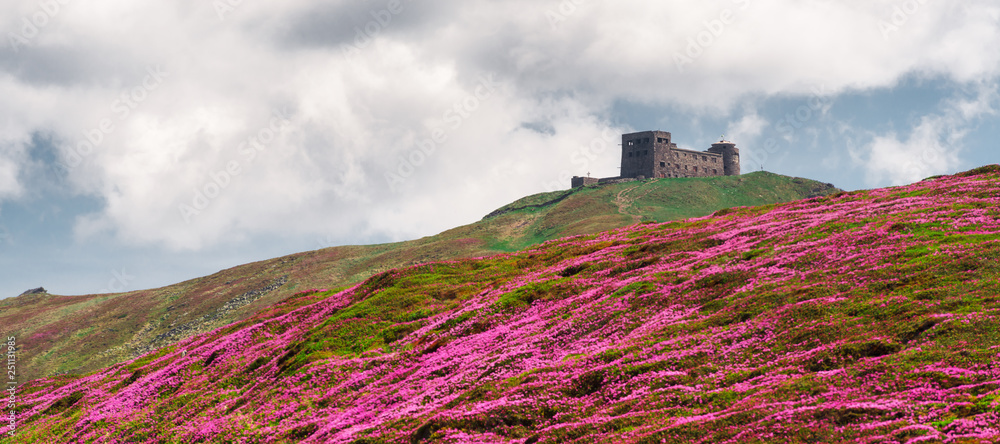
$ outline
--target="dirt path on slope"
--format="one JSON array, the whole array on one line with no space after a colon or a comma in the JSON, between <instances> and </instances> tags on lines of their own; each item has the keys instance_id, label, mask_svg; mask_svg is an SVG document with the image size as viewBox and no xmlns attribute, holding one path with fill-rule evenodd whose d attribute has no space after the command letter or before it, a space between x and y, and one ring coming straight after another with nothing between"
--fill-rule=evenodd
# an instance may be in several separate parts
<instances>
[{"instance_id":1,"label":"dirt path on slope","mask_svg":"<svg viewBox=\"0 0 1000 444\"><path fill-rule=\"evenodd\" d=\"M625 189L619 192L616 196L615 202L618 207L618 212L623 215L630 216L634 222L638 223L642 221L642 216L637 214L633 214L628 210L637 200L642 198L652 190L652 188L648 188L642 193L636 196L630 196L629 193L643 186L640 184Z\"/></svg>"}]
</instances>

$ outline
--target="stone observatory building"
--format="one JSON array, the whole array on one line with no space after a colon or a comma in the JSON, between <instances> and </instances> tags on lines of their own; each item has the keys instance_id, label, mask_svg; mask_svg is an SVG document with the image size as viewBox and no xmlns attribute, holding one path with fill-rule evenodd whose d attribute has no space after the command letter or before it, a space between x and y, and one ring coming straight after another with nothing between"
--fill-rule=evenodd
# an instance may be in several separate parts
<instances>
[{"instance_id":1,"label":"stone observatory building","mask_svg":"<svg viewBox=\"0 0 1000 444\"><path fill-rule=\"evenodd\" d=\"M622 135L621 176L601 179L586 177L572 177L572 187L577 187L650 178L670 178L724 176L736 176L741 174L739 150L734 143L723 139L713 145L706 151L697 151L681 149L671 140L671 133L659 131L647 131Z\"/></svg>"}]
</instances>

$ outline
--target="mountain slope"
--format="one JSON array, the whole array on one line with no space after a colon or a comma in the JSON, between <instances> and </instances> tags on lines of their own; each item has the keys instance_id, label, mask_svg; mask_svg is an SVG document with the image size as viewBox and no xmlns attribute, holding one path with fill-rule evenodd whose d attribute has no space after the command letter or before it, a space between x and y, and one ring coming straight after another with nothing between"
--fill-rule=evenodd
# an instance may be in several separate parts
<instances>
[{"instance_id":1,"label":"mountain slope","mask_svg":"<svg viewBox=\"0 0 1000 444\"><path fill-rule=\"evenodd\" d=\"M322 287L335 288L350 285L391 268L438 260L477 257L512 251L566 235L593 233L634 223L639 219L663 221L706 214L736 205L757 205L794 200L839 191L830 185L767 173L755 173L739 177L654 180L543 194L529 197L501 209L501 213L476 223L417 240L383 245L335 247L239 266L219 273L163 288L110 295L77 296L29 295L0 301L0 322L6 334L18 337L23 351L20 382L48 375L87 372L129 359L188 337L242 320L304 288Z\"/></svg>"},{"instance_id":2,"label":"mountain slope","mask_svg":"<svg viewBox=\"0 0 1000 444\"><path fill-rule=\"evenodd\" d=\"M721 211L710 217L663 224L641 224L597 234L557 240L520 253L415 266L382 273L346 291L305 291L249 319L87 376L34 381L24 386L18 412L19 433L5 442L137 442L526 443L948 442L977 443L1000 440L1000 327L1000 165L902 187L832 195L786 204Z\"/></svg>"}]
</instances>

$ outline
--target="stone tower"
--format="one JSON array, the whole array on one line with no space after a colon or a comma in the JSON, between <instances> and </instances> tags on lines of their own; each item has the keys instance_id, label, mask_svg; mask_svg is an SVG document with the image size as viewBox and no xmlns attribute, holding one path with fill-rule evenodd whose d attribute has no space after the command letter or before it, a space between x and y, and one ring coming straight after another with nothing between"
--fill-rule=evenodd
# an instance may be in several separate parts
<instances>
[{"instance_id":1,"label":"stone tower","mask_svg":"<svg viewBox=\"0 0 1000 444\"><path fill-rule=\"evenodd\" d=\"M724 175L729 176L736 176L741 174L739 151L733 142L722 140L720 142L714 143L710 149L706 152L721 154L723 159Z\"/></svg>"},{"instance_id":2,"label":"stone tower","mask_svg":"<svg viewBox=\"0 0 1000 444\"><path fill-rule=\"evenodd\" d=\"M647 131L622 135L622 150L621 173L620 178L645 178L666 177L659 174L663 172L658 166L662 164L665 169L667 160L670 156L671 149L677 146L671 142L671 133L659 131Z\"/></svg>"}]
</instances>

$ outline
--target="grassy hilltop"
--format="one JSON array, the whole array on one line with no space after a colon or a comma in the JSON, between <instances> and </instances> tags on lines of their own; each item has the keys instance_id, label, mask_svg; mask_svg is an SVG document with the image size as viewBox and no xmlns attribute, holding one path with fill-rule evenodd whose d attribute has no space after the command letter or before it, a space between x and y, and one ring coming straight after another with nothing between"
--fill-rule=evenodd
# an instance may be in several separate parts
<instances>
[{"instance_id":1,"label":"grassy hilltop","mask_svg":"<svg viewBox=\"0 0 1000 444\"><path fill-rule=\"evenodd\" d=\"M6 333L17 337L22 350L20 382L55 374L88 372L130 359L178 341L247 318L307 287L337 288L355 284L375 274L398 267L434 261L485 256L517 250L567 235L590 234L643 221L665 221L706 215L723 208L784 202L840 191L830 185L767 173L755 173L737 177L655 180L541 194L529 197L497 210L501 214L433 236L412 241L381 245L336 247L239 266L209 276L162 288L118 294L78 296L28 295L0 301L0 322Z\"/></svg>"},{"instance_id":2,"label":"grassy hilltop","mask_svg":"<svg viewBox=\"0 0 1000 444\"><path fill-rule=\"evenodd\" d=\"M648 223L552 241L518 253L410 266L382 272L344 291L304 290L250 318L90 374L33 381L23 387L18 411L19 435L0 442L134 442L525 443L833 443L989 443L1000 437L1000 165L901 187L837 194L789 203L722 210L711 216L661 224Z\"/></svg>"}]
</instances>

